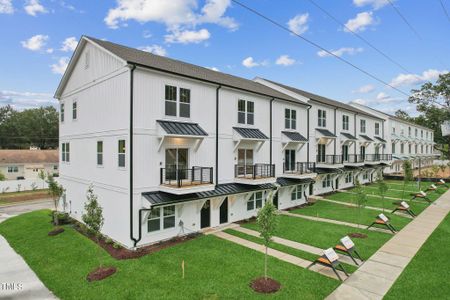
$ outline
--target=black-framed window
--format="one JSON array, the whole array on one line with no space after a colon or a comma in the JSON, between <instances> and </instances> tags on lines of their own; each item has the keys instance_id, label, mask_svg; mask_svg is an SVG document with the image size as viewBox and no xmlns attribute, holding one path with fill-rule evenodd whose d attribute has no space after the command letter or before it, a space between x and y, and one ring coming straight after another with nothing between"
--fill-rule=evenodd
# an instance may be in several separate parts
<instances>
[{"instance_id":1,"label":"black-framed window","mask_svg":"<svg viewBox=\"0 0 450 300\"><path fill-rule=\"evenodd\" d=\"M238 102L238 123L242 124L246 124L253 125L254 123L254 102L252 101L245 100L239 99Z\"/></svg>"},{"instance_id":2,"label":"black-framed window","mask_svg":"<svg viewBox=\"0 0 450 300\"><path fill-rule=\"evenodd\" d=\"M326 111L321 109L318 109L318 126L321 127L326 127Z\"/></svg>"},{"instance_id":3,"label":"black-framed window","mask_svg":"<svg viewBox=\"0 0 450 300\"><path fill-rule=\"evenodd\" d=\"M302 185L296 185L293 189L291 193L291 201L293 201L300 200L302 197Z\"/></svg>"},{"instance_id":4,"label":"black-framed window","mask_svg":"<svg viewBox=\"0 0 450 300\"><path fill-rule=\"evenodd\" d=\"M75 120L77 119L77 101L73 101L72 106L72 119Z\"/></svg>"},{"instance_id":5,"label":"black-framed window","mask_svg":"<svg viewBox=\"0 0 450 300\"><path fill-rule=\"evenodd\" d=\"M61 153L62 159L60 159L64 162L70 162L70 143L68 142L61 144Z\"/></svg>"},{"instance_id":6,"label":"black-framed window","mask_svg":"<svg viewBox=\"0 0 450 300\"><path fill-rule=\"evenodd\" d=\"M401 144L400 147L400 153L403 154L404 154L404 144Z\"/></svg>"},{"instance_id":7,"label":"black-framed window","mask_svg":"<svg viewBox=\"0 0 450 300\"><path fill-rule=\"evenodd\" d=\"M261 191L253 193L253 194L247 202L247 211L249 211L260 208L263 206L263 192Z\"/></svg>"},{"instance_id":8,"label":"black-framed window","mask_svg":"<svg viewBox=\"0 0 450 300\"><path fill-rule=\"evenodd\" d=\"M296 129L296 119L297 121L296 115L297 111L292 109L285 109L285 128L288 129Z\"/></svg>"},{"instance_id":9,"label":"black-framed window","mask_svg":"<svg viewBox=\"0 0 450 300\"><path fill-rule=\"evenodd\" d=\"M163 227L164 229L173 228L175 227L175 206L167 206L163 208Z\"/></svg>"},{"instance_id":10,"label":"black-framed window","mask_svg":"<svg viewBox=\"0 0 450 300\"><path fill-rule=\"evenodd\" d=\"M126 155L126 144L125 140L119 140L118 143L118 167L125 167Z\"/></svg>"},{"instance_id":11,"label":"black-framed window","mask_svg":"<svg viewBox=\"0 0 450 300\"><path fill-rule=\"evenodd\" d=\"M102 166L103 164L103 141L97 141L97 165Z\"/></svg>"},{"instance_id":12,"label":"black-framed window","mask_svg":"<svg viewBox=\"0 0 450 300\"><path fill-rule=\"evenodd\" d=\"M147 224L147 228L148 232L152 232L159 231L161 228L161 221L160 208L155 208L151 210L149 214Z\"/></svg>"},{"instance_id":13,"label":"black-framed window","mask_svg":"<svg viewBox=\"0 0 450 300\"><path fill-rule=\"evenodd\" d=\"M165 115L170 116L177 116L177 87L175 86L166 85L165 88Z\"/></svg>"},{"instance_id":14,"label":"black-framed window","mask_svg":"<svg viewBox=\"0 0 450 300\"><path fill-rule=\"evenodd\" d=\"M322 182L322 187L325 188L331 187L331 175L329 174L327 174L324 178Z\"/></svg>"},{"instance_id":15,"label":"black-framed window","mask_svg":"<svg viewBox=\"0 0 450 300\"><path fill-rule=\"evenodd\" d=\"M342 126L343 130L349 130L349 116L347 115L343 115L342 118Z\"/></svg>"},{"instance_id":16,"label":"black-framed window","mask_svg":"<svg viewBox=\"0 0 450 300\"><path fill-rule=\"evenodd\" d=\"M360 131L361 133L365 133L366 131L366 120L362 119L360 121Z\"/></svg>"},{"instance_id":17,"label":"black-framed window","mask_svg":"<svg viewBox=\"0 0 450 300\"><path fill-rule=\"evenodd\" d=\"M380 133L380 123L375 123L375 135L379 135Z\"/></svg>"},{"instance_id":18,"label":"black-framed window","mask_svg":"<svg viewBox=\"0 0 450 300\"><path fill-rule=\"evenodd\" d=\"M190 106L191 96L190 89L182 88L180 88L180 104L179 102L180 117L190 118Z\"/></svg>"},{"instance_id":19,"label":"black-framed window","mask_svg":"<svg viewBox=\"0 0 450 300\"><path fill-rule=\"evenodd\" d=\"M392 143L392 151L393 155L395 152L396 154L395 143Z\"/></svg>"},{"instance_id":20,"label":"black-framed window","mask_svg":"<svg viewBox=\"0 0 450 300\"><path fill-rule=\"evenodd\" d=\"M18 166L8 166L8 173L17 173L18 171Z\"/></svg>"},{"instance_id":21,"label":"black-framed window","mask_svg":"<svg viewBox=\"0 0 450 300\"><path fill-rule=\"evenodd\" d=\"M65 105L66 104L62 103L60 105L60 121L63 122L64 122L65 109Z\"/></svg>"}]
</instances>

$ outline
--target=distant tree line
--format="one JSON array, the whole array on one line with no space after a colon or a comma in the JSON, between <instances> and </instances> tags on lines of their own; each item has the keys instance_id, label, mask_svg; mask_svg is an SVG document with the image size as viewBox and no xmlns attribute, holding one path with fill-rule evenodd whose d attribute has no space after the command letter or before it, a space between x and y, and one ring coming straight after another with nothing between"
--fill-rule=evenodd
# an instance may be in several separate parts
<instances>
[{"instance_id":1,"label":"distant tree line","mask_svg":"<svg viewBox=\"0 0 450 300\"><path fill-rule=\"evenodd\" d=\"M28 109L21 111L15 109L9 105L0 108L0 149L26 149L31 146L35 146L44 149L53 149L58 147L58 111L52 106L38 108Z\"/></svg>"}]
</instances>

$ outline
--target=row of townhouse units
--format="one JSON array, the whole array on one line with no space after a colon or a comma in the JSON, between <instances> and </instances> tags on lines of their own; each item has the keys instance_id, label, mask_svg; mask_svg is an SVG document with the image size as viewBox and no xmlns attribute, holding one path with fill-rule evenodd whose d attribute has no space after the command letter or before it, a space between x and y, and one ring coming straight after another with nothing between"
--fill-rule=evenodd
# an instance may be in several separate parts
<instances>
[{"instance_id":1,"label":"row of townhouse units","mask_svg":"<svg viewBox=\"0 0 450 300\"><path fill-rule=\"evenodd\" d=\"M365 184L376 179L376 170L388 169L393 159L390 150L391 136L387 130L386 118L362 109L261 78L249 80L163 57L113 43L83 36L54 96L60 101L60 130L61 152L60 179L66 190L66 208L73 218L81 220L87 187L92 184L103 209L105 222L102 232L130 249L253 217L269 198L280 210L304 204L307 197L353 186L356 179Z\"/></svg>"}]
</instances>

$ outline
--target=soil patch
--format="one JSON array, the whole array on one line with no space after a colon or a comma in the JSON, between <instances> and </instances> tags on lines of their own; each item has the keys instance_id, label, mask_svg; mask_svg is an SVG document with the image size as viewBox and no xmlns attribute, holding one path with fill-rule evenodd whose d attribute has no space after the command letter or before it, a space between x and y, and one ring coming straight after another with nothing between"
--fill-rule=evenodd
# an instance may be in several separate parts
<instances>
[{"instance_id":1,"label":"soil patch","mask_svg":"<svg viewBox=\"0 0 450 300\"><path fill-rule=\"evenodd\" d=\"M365 234L361 233L348 233L348 236L352 238L358 238L363 239L369 237Z\"/></svg>"},{"instance_id":2,"label":"soil patch","mask_svg":"<svg viewBox=\"0 0 450 300\"><path fill-rule=\"evenodd\" d=\"M255 291L261 293L274 293L278 291L281 287L281 284L275 280L274 280L270 278L265 279L264 277L261 277L256 279L251 282L250 287Z\"/></svg>"},{"instance_id":3,"label":"soil patch","mask_svg":"<svg viewBox=\"0 0 450 300\"><path fill-rule=\"evenodd\" d=\"M88 282L97 281L98 281L102 280L116 273L117 269L114 267L100 267L95 270L89 273L86 278Z\"/></svg>"},{"instance_id":4,"label":"soil patch","mask_svg":"<svg viewBox=\"0 0 450 300\"><path fill-rule=\"evenodd\" d=\"M35 200L44 199L48 199L49 197L48 192L46 191L40 191L38 192L26 192L22 195L19 193L14 193L8 194L10 193L5 193L0 195L0 200L6 204L14 203L19 202Z\"/></svg>"},{"instance_id":5,"label":"soil patch","mask_svg":"<svg viewBox=\"0 0 450 300\"><path fill-rule=\"evenodd\" d=\"M48 233L48 236L55 236L65 231L64 228L57 228L53 230Z\"/></svg>"}]
</instances>

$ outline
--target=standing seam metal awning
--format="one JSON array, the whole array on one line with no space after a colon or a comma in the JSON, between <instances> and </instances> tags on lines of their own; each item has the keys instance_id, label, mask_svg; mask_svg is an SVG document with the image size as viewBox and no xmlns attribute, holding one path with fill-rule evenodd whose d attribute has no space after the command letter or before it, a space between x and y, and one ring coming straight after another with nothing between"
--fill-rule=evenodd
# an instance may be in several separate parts
<instances>
[{"instance_id":1,"label":"standing seam metal awning","mask_svg":"<svg viewBox=\"0 0 450 300\"><path fill-rule=\"evenodd\" d=\"M294 178L278 177L276 183L282 187L289 186L307 184L313 183L316 182L312 179L310 178L298 179Z\"/></svg>"},{"instance_id":2,"label":"standing seam metal awning","mask_svg":"<svg viewBox=\"0 0 450 300\"><path fill-rule=\"evenodd\" d=\"M320 128L316 128L316 132L317 131L325 137L328 138L336 138L336 134L335 136L333 133L326 129Z\"/></svg>"},{"instance_id":3,"label":"standing seam metal awning","mask_svg":"<svg viewBox=\"0 0 450 300\"><path fill-rule=\"evenodd\" d=\"M233 127L233 128L242 138L247 139L267 140L269 139L265 134L258 129L252 128Z\"/></svg>"},{"instance_id":4,"label":"standing seam metal awning","mask_svg":"<svg viewBox=\"0 0 450 300\"><path fill-rule=\"evenodd\" d=\"M345 137L346 139L351 140L356 140L358 139L354 136L348 133L342 132L341 131L341 135Z\"/></svg>"},{"instance_id":5,"label":"standing seam metal awning","mask_svg":"<svg viewBox=\"0 0 450 300\"><path fill-rule=\"evenodd\" d=\"M157 120L157 122L164 130L167 134L171 135L175 135L198 136L208 136L207 132L200 127L199 124L195 123L180 122L172 121L161 120Z\"/></svg>"},{"instance_id":6,"label":"standing seam metal awning","mask_svg":"<svg viewBox=\"0 0 450 300\"><path fill-rule=\"evenodd\" d=\"M298 142L307 142L308 140L302 135L298 132L282 131L283 134L288 137L291 141Z\"/></svg>"},{"instance_id":7,"label":"standing seam metal awning","mask_svg":"<svg viewBox=\"0 0 450 300\"><path fill-rule=\"evenodd\" d=\"M361 137L367 141L370 142L371 142L375 141L366 135L360 134L360 138Z\"/></svg>"}]
</instances>

